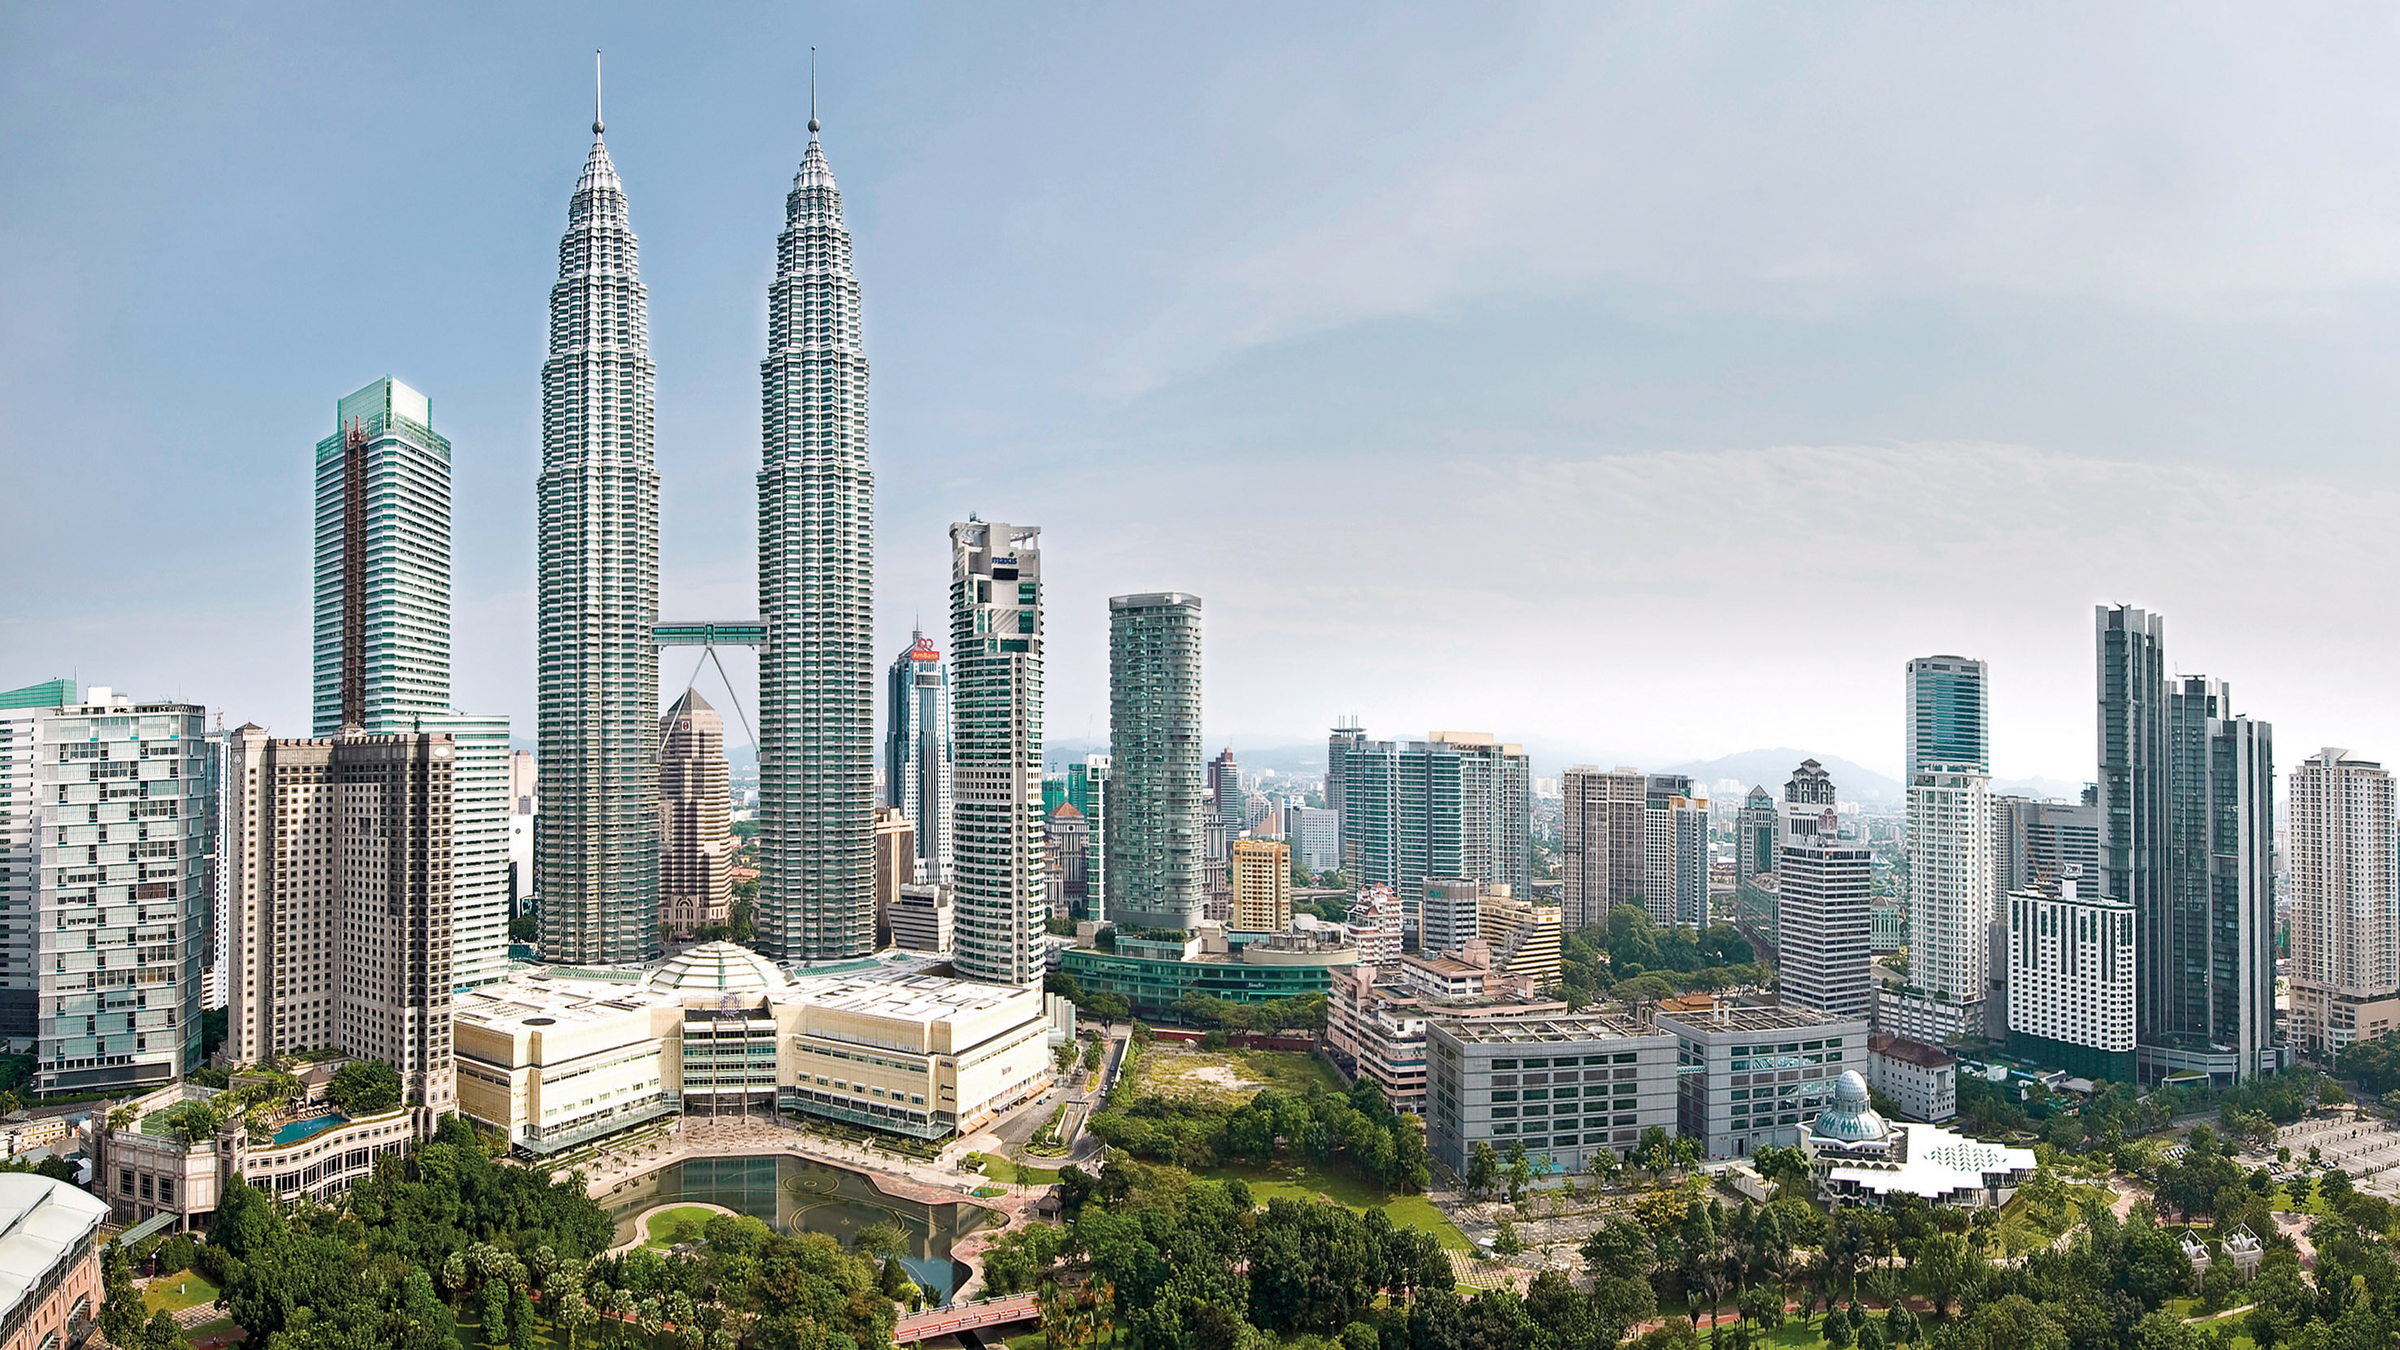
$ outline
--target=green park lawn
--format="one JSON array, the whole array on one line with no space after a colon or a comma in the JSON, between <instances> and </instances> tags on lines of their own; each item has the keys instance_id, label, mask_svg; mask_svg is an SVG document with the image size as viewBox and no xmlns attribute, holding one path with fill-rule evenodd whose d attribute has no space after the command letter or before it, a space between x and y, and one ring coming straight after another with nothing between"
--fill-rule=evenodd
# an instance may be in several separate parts
<instances>
[{"instance_id":1,"label":"green park lawn","mask_svg":"<svg viewBox=\"0 0 2400 1350\"><path fill-rule=\"evenodd\" d=\"M995 1155L985 1155L981 1167L984 1174L995 1182L1024 1185L1050 1185L1057 1182L1061 1169L1035 1166L1020 1163Z\"/></svg>"},{"instance_id":2,"label":"green park lawn","mask_svg":"<svg viewBox=\"0 0 2400 1350\"><path fill-rule=\"evenodd\" d=\"M1262 1168L1241 1164L1225 1164L1201 1174L1220 1179L1240 1178L1248 1184L1256 1201L1263 1203L1278 1196L1306 1200L1322 1197L1360 1212L1379 1208L1396 1227L1414 1227L1432 1232L1445 1250L1470 1251L1474 1246L1436 1205L1421 1195L1389 1195L1380 1188L1350 1173L1321 1170L1309 1159Z\"/></svg>"},{"instance_id":3,"label":"green park lawn","mask_svg":"<svg viewBox=\"0 0 2400 1350\"><path fill-rule=\"evenodd\" d=\"M675 1235L680 1224L688 1222L696 1232L704 1228L708 1222L719 1216L717 1211L701 1206L686 1205L664 1210L650 1216L644 1223L646 1246L662 1249L669 1248L678 1240Z\"/></svg>"},{"instance_id":4,"label":"green park lawn","mask_svg":"<svg viewBox=\"0 0 2400 1350\"><path fill-rule=\"evenodd\" d=\"M219 1295L219 1288L194 1272L188 1270L157 1278L145 1289L144 1296L145 1306L153 1313L160 1310L172 1312L199 1305L213 1303Z\"/></svg>"}]
</instances>

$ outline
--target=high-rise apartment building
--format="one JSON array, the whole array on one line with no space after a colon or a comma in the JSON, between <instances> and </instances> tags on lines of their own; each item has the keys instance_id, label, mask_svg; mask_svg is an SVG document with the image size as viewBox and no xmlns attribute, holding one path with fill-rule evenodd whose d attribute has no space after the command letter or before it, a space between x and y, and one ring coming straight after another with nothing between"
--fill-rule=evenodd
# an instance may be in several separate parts
<instances>
[{"instance_id":1,"label":"high-rise apartment building","mask_svg":"<svg viewBox=\"0 0 2400 1350\"><path fill-rule=\"evenodd\" d=\"M2130 904L2109 897L2078 895L2078 878L2063 877L2056 890L2024 890L2004 898L2009 1052L2038 1064L2096 1080L2132 1082L2136 1072L2135 977L2136 917Z\"/></svg>"},{"instance_id":2,"label":"high-rise apartment building","mask_svg":"<svg viewBox=\"0 0 2400 1350\"><path fill-rule=\"evenodd\" d=\"M1971 763L1934 762L1921 763L1912 771L1908 798L1910 878L1907 912L1909 963L1907 982L1898 992L1886 990L1877 1016L1880 1030L1937 1046L1964 1035L1982 1036L1989 976L1994 875L1990 778Z\"/></svg>"},{"instance_id":3,"label":"high-rise apartment building","mask_svg":"<svg viewBox=\"0 0 2400 1350\"><path fill-rule=\"evenodd\" d=\"M1290 849L1283 841L1244 839L1233 842L1229 867L1233 910L1232 930L1247 933L1279 933L1289 930L1292 922Z\"/></svg>"},{"instance_id":4,"label":"high-rise apartment building","mask_svg":"<svg viewBox=\"0 0 2400 1350\"><path fill-rule=\"evenodd\" d=\"M1331 810L1300 805L1285 805L1280 810L1280 829L1292 849L1297 864L1312 873L1334 870L1339 866L1338 839L1338 816Z\"/></svg>"},{"instance_id":5,"label":"high-rise apartment building","mask_svg":"<svg viewBox=\"0 0 2400 1350\"><path fill-rule=\"evenodd\" d=\"M955 963L960 976L1023 986L1042 978L1038 941L1046 892L1041 796L1042 700L1041 575L1039 528L971 520L950 527L954 563L951 611L955 737L953 861L956 920Z\"/></svg>"},{"instance_id":6,"label":"high-rise apartment building","mask_svg":"<svg viewBox=\"0 0 2400 1350\"><path fill-rule=\"evenodd\" d=\"M1359 953L1361 965L1388 968L1399 962L1403 950L1402 913L1397 899L1388 887L1374 886L1360 889L1349 908L1345 928Z\"/></svg>"},{"instance_id":7,"label":"high-rise apartment building","mask_svg":"<svg viewBox=\"0 0 2400 1350\"><path fill-rule=\"evenodd\" d=\"M451 444L432 430L430 398L387 376L337 401L337 429L315 445L315 526L313 734L325 738L342 729L345 706L354 707L359 725L376 730L401 726L417 715L447 713L452 706L450 674ZM352 630L369 636L367 641L345 643Z\"/></svg>"},{"instance_id":8,"label":"high-rise apartment building","mask_svg":"<svg viewBox=\"0 0 2400 1350\"><path fill-rule=\"evenodd\" d=\"M730 774L724 751L724 719L693 689L687 689L660 719L661 857L659 867L663 925L679 937L688 937L700 928L724 925L730 920L732 854Z\"/></svg>"},{"instance_id":9,"label":"high-rise apartment building","mask_svg":"<svg viewBox=\"0 0 2400 1350\"><path fill-rule=\"evenodd\" d=\"M1109 802L1112 795L1112 755L1089 753L1081 763L1070 764L1067 769L1067 804L1073 805L1083 816L1088 829L1083 868L1085 917L1098 920L1107 918L1107 875Z\"/></svg>"},{"instance_id":10,"label":"high-rise apartment building","mask_svg":"<svg viewBox=\"0 0 2400 1350\"><path fill-rule=\"evenodd\" d=\"M1656 924L1705 928L1709 920L1708 833L1709 806L1685 774L1649 774L1645 788L1642 902Z\"/></svg>"},{"instance_id":11,"label":"high-rise apartment building","mask_svg":"<svg viewBox=\"0 0 2400 1350\"><path fill-rule=\"evenodd\" d=\"M1390 886L1400 897L1412 932L1416 930L1427 877L1449 877L1508 886L1517 894L1530 890L1530 781L1523 747L1499 742L1487 733L1436 731L1425 742L1359 741L1344 748L1343 837L1357 846L1354 883Z\"/></svg>"},{"instance_id":12,"label":"high-rise apartment building","mask_svg":"<svg viewBox=\"0 0 2400 1350\"><path fill-rule=\"evenodd\" d=\"M41 718L79 700L75 683L63 677L0 693L0 800L5 800L5 831L0 833L0 997L0 1042L12 1053L30 1053L37 1033L38 982L36 976L40 880L40 829L42 804L36 793Z\"/></svg>"},{"instance_id":13,"label":"high-rise apartment building","mask_svg":"<svg viewBox=\"0 0 2400 1350\"><path fill-rule=\"evenodd\" d=\"M1988 666L1980 660L1944 655L1911 659L1905 666L1904 770L1910 775L1932 763L1965 766L1986 774L1990 772Z\"/></svg>"},{"instance_id":14,"label":"high-rise apartment building","mask_svg":"<svg viewBox=\"0 0 2400 1350\"><path fill-rule=\"evenodd\" d=\"M1204 830L1214 802L1206 795L1201 738L1201 599L1186 592L1121 595L1110 599L1110 705L1111 765L1104 826L1107 918L1134 926L1188 931L1202 916Z\"/></svg>"},{"instance_id":15,"label":"high-rise apartment building","mask_svg":"<svg viewBox=\"0 0 2400 1350\"><path fill-rule=\"evenodd\" d=\"M164 1084L199 1066L202 983L213 905L212 812L204 708L178 702L141 703L95 686L29 720L12 719L12 751L21 733L30 732L30 755L9 757L30 770L34 841L29 852L11 851L10 874L30 864L33 903L19 911L22 888L12 889L8 927L27 929L33 955L34 1089L44 1092L113 1091ZM27 1001L21 988L10 989L11 1021L21 1025Z\"/></svg>"},{"instance_id":16,"label":"high-rise apartment building","mask_svg":"<svg viewBox=\"0 0 2400 1350\"><path fill-rule=\"evenodd\" d=\"M1734 845L1737 885L1763 874L1771 874L1775 869L1778 844L1778 814L1774 798L1763 786L1753 785L1736 814Z\"/></svg>"},{"instance_id":17,"label":"high-rise apartment building","mask_svg":"<svg viewBox=\"0 0 2400 1350\"><path fill-rule=\"evenodd\" d=\"M1871 1018L1876 998L1871 968L1871 915L1872 849L1863 842L1844 844L1838 837L1838 804L1830 777L1813 759L1796 769L1785 790L1784 841L1778 855L1778 952L1782 1000L1838 1017Z\"/></svg>"},{"instance_id":18,"label":"high-rise apartment building","mask_svg":"<svg viewBox=\"0 0 2400 1350\"><path fill-rule=\"evenodd\" d=\"M2095 609L2098 746L2097 800L2103 895L2132 905L2137 932L2135 977L2139 1072L2146 1080L2189 1069L2226 1084L2279 1066L2282 1052L2273 1042L2272 754L2270 726L2232 713L2226 684L2196 675L2169 675L2161 617L2131 607Z\"/></svg>"},{"instance_id":19,"label":"high-rise apartment building","mask_svg":"<svg viewBox=\"0 0 2400 1350\"><path fill-rule=\"evenodd\" d=\"M2400 892L2396 892L2394 777L2378 763L2352 758L2347 750L2326 747L2290 774L2286 856L2291 907L2291 1033L2303 1052L2328 1062L2375 1025L2391 1026L2400 1015Z\"/></svg>"},{"instance_id":20,"label":"high-rise apartment building","mask_svg":"<svg viewBox=\"0 0 2400 1350\"><path fill-rule=\"evenodd\" d=\"M873 830L873 478L868 445L868 369L861 342L860 293L837 186L820 144L812 109L809 143L789 195L768 302L768 350L762 365L763 465L758 477L760 609L767 633L760 657L760 896L757 929L761 949L784 960L830 960L864 955L875 941ZM961 886L961 923L969 924L969 888Z\"/></svg>"},{"instance_id":21,"label":"high-rise apartment building","mask_svg":"<svg viewBox=\"0 0 2400 1350\"><path fill-rule=\"evenodd\" d=\"M1645 904L1648 776L1631 767L1605 771L1586 764L1567 768L1562 778L1562 907L1566 924L1579 928L1605 923L1616 904Z\"/></svg>"},{"instance_id":22,"label":"high-rise apartment building","mask_svg":"<svg viewBox=\"0 0 2400 1350\"><path fill-rule=\"evenodd\" d=\"M884 756L885 804L898 810L912 822L917 875L909 879L943 883L949 882L949 842L953 787L952 727L948 672L939 647L920 630L912 634L912 645L893 662L887 674L887 730Z\"/></svg>"},{"instance_id":23,"label":"high-rise apartment building","mask_svg":"<svg viewBox=\"0 0 2400 1350\"><path fill-rule=\"evenodd\" d=\"M453 747L445 735L346 735L277 741L252 724L233 734L229 767L239 819L229 822L225 851L230 881L232 990L226 1056L246 1064L320 1048L386 1061L399 1073L407 1101L438 1111L453 1103L450 854Z\"/></svg>"},{"instance_id":24,"label":"high-rise apartment building","mask_svg":"<svg viewBox=\"0 0 2400 1350\"><path fill-rule=\"evenodd\" d=\"M1556 985L1562 972L1562 915L1559 906L1538 903L1529 898L1488 892L1478 899L1477 922L1480 938L1489 949L1494 970L1530 980L1535 991Z\"/></svg>"},{"instance_id":25,"label":"high-rise apartment building","mask_svg":"<svg viewBox=\"0 0 2400 1350\"><path fill-rule=\"evenodd\" d=\"M654 454L655 371L647 349L646 300L624 189L606 151L596 116L593 143L573 195L550 304L549 353L542 370L543 461L538 483L537 714L544 808L535 834L544 954L553 961L589 964L648 960L659 953L657 742L658 479Z\"/></svg>"},{"instance_id":26,"label":"high-rise apartment building","mask_svg":"<svg viewBox=\"0 0 2400 1350\"><path fill-rule=\"evenodd\" d=\"M450 713L418 715L395 727L369 728L370 732L448 736L452 746L451 832L452 912L450 975L460 989L494 983L507 975L510 917L510 722L505 716Z\"/></svg>"}]
</instances>

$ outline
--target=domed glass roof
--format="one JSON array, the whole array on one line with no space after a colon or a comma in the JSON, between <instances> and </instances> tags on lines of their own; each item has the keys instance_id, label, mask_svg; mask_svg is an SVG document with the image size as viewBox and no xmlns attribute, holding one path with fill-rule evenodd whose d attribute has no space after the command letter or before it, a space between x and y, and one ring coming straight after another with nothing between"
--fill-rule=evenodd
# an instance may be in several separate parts
<instances>
[{"instance_id":1,"label":"domed glass roof","mask_svg":"<svg viewBox=\"0 0 2400 1350\"><path fill-rule=\"evenodd\" d=\"M1812 1129L1817 1137L1835 1141L1861 1143L1883 1140L1890 1130L1886 1123L1871 1107L1868 1088L1863 1076L1853 1069L1842 1073L1836 1081L1834 1103L1820 1114Z\"/></svg>"},{"instance_id":2,"label":"domed glass roof","mask_svg":"<svg viewBox=\"0 0 2400 1350\"><path fill-rule=\"evenodd\" d=\"M733 992L760 992L783 989L789 982L772 962L754 952L732 943L719 941L695 946L664 961L646 980L651 989L700 993Z\"/></svg>"}]
</instances>

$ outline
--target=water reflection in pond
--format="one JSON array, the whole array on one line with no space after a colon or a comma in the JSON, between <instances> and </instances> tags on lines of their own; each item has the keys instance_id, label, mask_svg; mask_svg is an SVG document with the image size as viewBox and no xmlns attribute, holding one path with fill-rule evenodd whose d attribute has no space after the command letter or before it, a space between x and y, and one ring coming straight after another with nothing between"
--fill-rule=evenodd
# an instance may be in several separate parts
<instances>
[{"instance_id":1,"label":"water reflection in pond","mask_svg":"<svg viewBox=\"0 0 2400 1350\"><path fill-rule=\"evenodd\" d=\"M600 1199L617 1223L615 1243L633 1241L637 1216L656 1206L687 1202L713 1203L767 1222L781 1232L825 1232L847 1248L862 1229L879 1222L896 1222L903 1235L903 1262L917 1282L927 1288L936 1302L947 1300L965 1272L949 1255L955 1239L984 1225L992 1212L981 1206L960 1203L929 1205L885 1195L858 1173L790 1155L685 1159L618 1185Z\"/></svg>"}]
</instances>

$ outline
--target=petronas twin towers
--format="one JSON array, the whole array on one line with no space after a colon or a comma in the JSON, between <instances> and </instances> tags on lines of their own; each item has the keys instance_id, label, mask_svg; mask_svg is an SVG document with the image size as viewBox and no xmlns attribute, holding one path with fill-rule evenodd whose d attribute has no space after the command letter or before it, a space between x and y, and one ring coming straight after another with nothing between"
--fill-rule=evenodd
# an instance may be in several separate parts
<instances>
[{"instance_id":1,"label":"petronas twin towers","mask_svg":"<svg viewBox=\"0 0 2400 1350\"><path fill-rule=\"evenodd\" d=\"M646 305L625 193L607 154L596 109L593 144L571 202L551 304L549 356L543 368L543 462L539 482L538 704L541 808L537 846L544 955L555 963L641 962L658 955L658 492L653 429L655 372L647 351ZM763 462L759 475L761 886L755 920L760 948L781 960L838 960L871 952L874 943L872 821L872 479L867 440L867 369L860 338L860 297L837 188L821 147L812 107L807 150L786 202L762 373Z\"/></svg>"}]
</instances>

